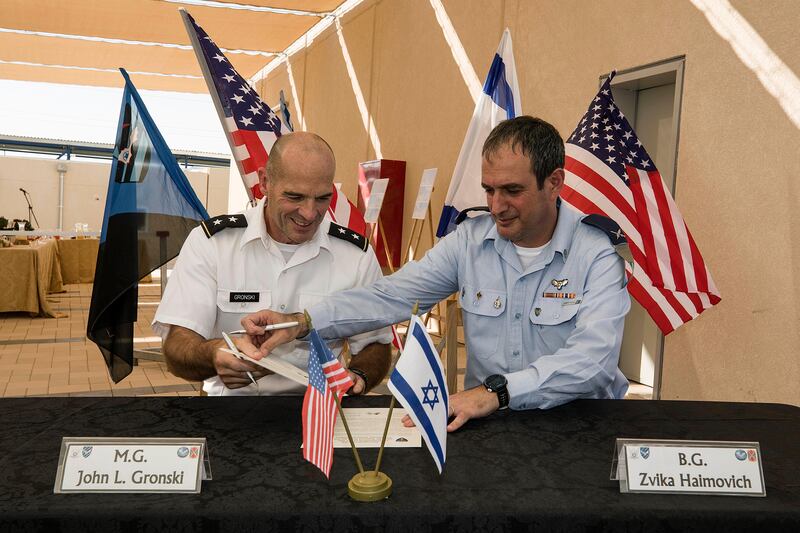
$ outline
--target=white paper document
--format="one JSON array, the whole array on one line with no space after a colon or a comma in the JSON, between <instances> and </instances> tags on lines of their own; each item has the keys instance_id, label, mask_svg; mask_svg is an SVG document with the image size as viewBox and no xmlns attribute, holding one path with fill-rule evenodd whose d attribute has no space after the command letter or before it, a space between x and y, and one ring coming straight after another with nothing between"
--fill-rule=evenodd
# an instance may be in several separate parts
<instances>
[{"instance_id":1,"label":"white paper document","mask_svg":"<svg viewBox=\"0 0 800 533\"><path fill-rule=\"evenodd\" d=\"M345 408L344 411L349 428L357 448L379 448L383 434L389 409L385 408ZM416 427L408 428L402 425L401 420L405 414L405 409L394 408L387 436L385 447L421 447L421 436ZM334 432L334 448L350 448L350 443L340 416L336 420Z\"/></svg>"},{"instance_id":2,"label":"white paper document","mask_svg":"<svg viewBox=\"0 0 800 533\"><path fill-rule=\"evenodd\" d=\"M438 169L436 168L424 169L420 184L420 185L414 206L414 210L412 215L412 219L421 220L425 218Z\"/></svg>"},{"instance_id":3,"label":"white paper document","mask_svg":"<svg viewBox=\"0 0 800 533\"><path fill-rule=\"evenodd\" d=\"M307 372L302 370L278 357L267 356L259 360L254 359L239 351L235 351L223 348L221 350L234 355L243 360L251 362L298 383L304 386L308 385L308 376Z\"/></svg>"},{"instance_id":4,"label":"white paper document","mask_svg":"<svg viewBox=\"0 0 800 533\"><path fill-rule=\"evenodd\" d=\"M387 187L388 183L388 178L374 179L370 193L370 195L364 215L365 222L369 224L373 224L377 223Z\"/></svg>"}]
</instances>

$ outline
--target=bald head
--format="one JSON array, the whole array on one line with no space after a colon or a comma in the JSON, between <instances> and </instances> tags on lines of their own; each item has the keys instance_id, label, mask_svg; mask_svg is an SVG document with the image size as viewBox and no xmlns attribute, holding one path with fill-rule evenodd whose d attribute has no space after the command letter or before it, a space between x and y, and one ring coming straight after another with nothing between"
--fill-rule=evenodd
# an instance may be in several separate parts
<instances>
[{"instance_id":1,"label":"bald head","mask_svg":"<svg viewBox=\"0 0 800 533\"><path fill-rule=\"evenodd\" d=\"M285 134L278 138L270 151L265 171L266 176L270 181L281 180L288 177L299 180L326 178L332 183L335 173L335 159L331 148L326 141L316 134L308 132L294 132Z\"/></svg>"},{"instance_id":2,"label":"bald head","mask_svg":"<svg viewBox=\"0 0 800 533\"><path fill-rule=\"evenodd\" d=\"M270 152L266 168L259 169L259 184L266 198L264 206L265 222L268 234L276 241L289 244L299 244L312 239L320 225L329 206L334 189L335 159L330 147L320 136L306 132L296 132L281 136L275 143Z\"/></svg>"}]
</instances>

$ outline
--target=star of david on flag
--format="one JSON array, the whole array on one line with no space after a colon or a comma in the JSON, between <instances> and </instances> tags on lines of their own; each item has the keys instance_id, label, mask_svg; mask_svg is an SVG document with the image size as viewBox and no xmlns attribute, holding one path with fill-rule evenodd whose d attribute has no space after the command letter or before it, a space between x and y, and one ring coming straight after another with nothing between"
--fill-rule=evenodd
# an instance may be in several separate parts
<instances>
[{"instance_id":1,"label":"star of david on flag","mask_svg":"<svg viewBox=\"0 0 800 533\"><path fill-rule=\"evenodd\" d=\"M404 407L420 432L441 474L446 458L447 421L449 412L449 397L442 364L433 342L430 338L422 321L415 315L411 318L404 348L390 377L388 387L396 398Z\"/></svg>"}]
</instances>

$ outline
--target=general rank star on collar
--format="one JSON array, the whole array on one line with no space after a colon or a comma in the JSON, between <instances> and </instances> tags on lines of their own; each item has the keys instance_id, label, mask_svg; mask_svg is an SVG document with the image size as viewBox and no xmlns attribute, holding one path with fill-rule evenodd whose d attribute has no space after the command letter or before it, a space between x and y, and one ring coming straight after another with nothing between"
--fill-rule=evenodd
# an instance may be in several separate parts
<instances>
[{"instance_id":1,"label":"general rank star on collar","mask_svg":"<svg viewBox=\"0 0 800 533\"><path fill-rule=\"evenodd\" d=\"M215 234L227 228L242 228L247 227L247 218L242 214L236 214L230 215L226 214L211 218L201 222L201 225L207 237L209 238Z\"/></svg>"}]
</instances>

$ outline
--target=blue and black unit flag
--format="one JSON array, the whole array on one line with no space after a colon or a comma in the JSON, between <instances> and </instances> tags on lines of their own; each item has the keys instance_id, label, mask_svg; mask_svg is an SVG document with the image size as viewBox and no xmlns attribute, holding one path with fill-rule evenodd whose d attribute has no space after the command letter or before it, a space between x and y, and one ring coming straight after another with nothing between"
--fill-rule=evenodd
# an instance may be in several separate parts
<instances>
[{"instance_id":1,"label":"blue and black unit flag","mask_svg":"<svg viewBox=\"0 0 800 533\"><path fill-rule=\"evenodd\" d=\"M190 231L208 215L158 130L124 69L120 69L125 80L124 90L106 203L87 329L87 337L98 345L106 361L110 375L116 384L133 371L133 325L137 318L138 281L177 255Z\"/></svg>"}]
</instances>

